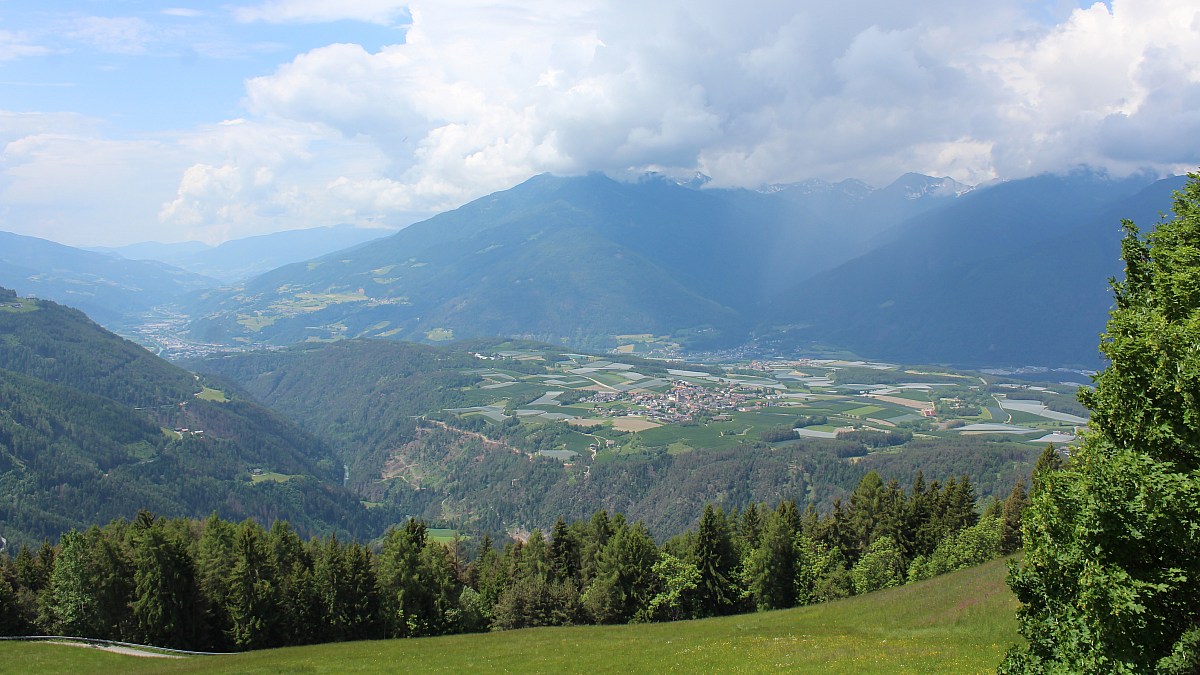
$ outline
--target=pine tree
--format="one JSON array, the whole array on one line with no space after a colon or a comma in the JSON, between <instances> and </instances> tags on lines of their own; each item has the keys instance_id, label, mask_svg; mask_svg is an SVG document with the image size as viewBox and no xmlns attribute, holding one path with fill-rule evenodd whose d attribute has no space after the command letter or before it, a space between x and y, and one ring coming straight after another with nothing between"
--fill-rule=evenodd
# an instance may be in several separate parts
<instances>
[{"instance_id":1,"label":"pine tree","mask_svg":"<svg viewBox=\"0 0 1200 675\"><path fill-rule=\"evenodd\" d=\"M232 565L229 574L227 610L230 621L229 638L236 647L243 649L254 649L272 646L279 617L279 600L273 567L264 545L262 528L252 521L247 520L239 525L235 534Z\"/></svg>"},{"instance_id":2,"label":"pine tree","mask_svg":"<svg viewBox=\"0 0 1200 675\"><path fill-rule=\"evenodd\" d=\"M583 603L598 623L626 623L649 605L652 590L653 566L658 561L658 550L643 524L639 522L634 525L621 528L609 540L599 556L596 575L584 596Z\"/></svg>"},{"instance_id":3,"label":"pine tree","mask_svg":"<svg viewBox=\"0 0 1200 675\"><path fill-rule=\"evenodd\" d=\"M702 616L711 616L731 613L735 609L741 594L737 582L737 572L738 560L732 542L728 523L723 513L709 504L705 508L698 526L692 558L700 573L700 579L697 591L698 610Z\"/></svg>"},{"instance_id":4,"label":"pine tree","mask_svg":"<svg viewBox=\"0 0 1200 675\"><path fill-rule=\"evenodd\" d=\"M801 552L798 546L800 519L794 502L784 500L776 510L768 515L758 548L750 554L746 571L749 589L758 610L782 609L795 606L798 602L796 581L802 566Z\"/></svg>"},{"instance_id":5,"label":"pine tree","mask_svg":"<svg viewBox=\"0 0 1200 675\"><path fill-rule=\"evenodd\" d=\"M1020 549L1022 544L1021 533L1021 521L1028 504L1024 480L1018 480L1003 504L1001 515L1000 546L1000 553L1005 554L1012 553Z\"/></svg>"},{"instance_id":6,"label":"pine tree","mask_svg":"<svg viewBox=\"0 0 1200 675\"><path fill-rule=\"evenodd\" d=\"M184 543L169 537L161 524L151 519L149 523L140 518L134 525L134 594L132 609L138 628L138 638L148 644L180 648L190 646L192 609L195 594L193 564Z\"/></svg>"},{"instance_id":7,"label":"pine tree","mask_svg":"<svg viewBox=\"0 0 1200 675\"><path fill-rule=\"evenodd\" d=\"M568 581L572 583L577 583L580 572L580 547L573 534L567 526L564 519L560 517L553 528L549 554L550 560L550 571L553 579L561 581Z\"/></svg>"},{"instance_id":8,"label":"pine tree","mask_svg":"<svg viewBox=\"0 0 1200 675\"><path fill-rule=\"evenodd\" d=\"M220 518L215 513L205 519L195 555L195 574L203 605L200 609L204 618L203 622L208 631L209 642L205 645L209 649L223 650L229 648L230 620L228 612L230 593L231 572L234 560L234 525Z\"/></svg>"}]
</instances>

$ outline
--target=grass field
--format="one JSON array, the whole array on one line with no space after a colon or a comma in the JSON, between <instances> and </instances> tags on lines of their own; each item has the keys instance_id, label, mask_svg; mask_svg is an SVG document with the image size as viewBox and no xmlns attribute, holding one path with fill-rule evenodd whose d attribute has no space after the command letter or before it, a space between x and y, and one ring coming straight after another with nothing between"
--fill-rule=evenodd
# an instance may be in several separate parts
<instances>
[{"instance_id":1,"label":"grass field","mask_svg":"<svg viewBox=\"0 0 1200 675\"><path fill-rule=\"evenodd\" d=\"M177 660L141 658L52 644L0 643L0 663L19 664L23 673L119 672L124 673L383 673L406 672L526 673L727 672L756 673L793 672L854 673L992 673L1008 645L1017 640L1014 599L1004 582L1005 562L994 562L920 583L832 603L795 609L697 621L628 626L549 628L410 640L361 642L269 650L233 656L195 657Z\"/></svg>"},{"instance_id":2,"label":"grass field","mask_svg":"<svg viewBox=\"0 0 1200 675\"><path fill-rule=\"evenodd\" d=\"M223 391L204 386L201 392L195 395L197 398L208 401L222 403L228 402L229 399Z\"/></svg>"}]
</instances>

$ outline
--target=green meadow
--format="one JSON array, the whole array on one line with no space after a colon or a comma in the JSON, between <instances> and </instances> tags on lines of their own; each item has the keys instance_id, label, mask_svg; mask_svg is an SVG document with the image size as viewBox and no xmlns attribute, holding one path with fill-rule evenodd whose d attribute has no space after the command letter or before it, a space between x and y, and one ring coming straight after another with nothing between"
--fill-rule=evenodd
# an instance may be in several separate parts
<instances>
[{"instance_id":1,"label":"green meadow","mask_svg":"<svg viewBox=\"0 0 1200 675\"><path fill-rule=\"evenodd\" d=\"M119 672L124 673L368 673L423 672L485 673L508 672L533 673L648 673L679 672L974 673L993 672L1008 645L1018 640L1015 617L1016 601L1005 584L1006 561L997 561L911 585L834 602L787 610L683 622L618 626L546 628L420 639L343 643L260 651L238 655L164 659L117 655L96 649L37 643L0 643L0 663L16 665L25 673Z\"/></svg>"}]
</instances>

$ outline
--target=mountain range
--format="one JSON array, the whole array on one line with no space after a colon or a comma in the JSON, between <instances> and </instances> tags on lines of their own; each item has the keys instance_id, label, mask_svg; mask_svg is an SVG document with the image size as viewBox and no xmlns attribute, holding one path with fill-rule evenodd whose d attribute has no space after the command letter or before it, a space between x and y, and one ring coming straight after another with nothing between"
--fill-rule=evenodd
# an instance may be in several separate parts
<instances>
[{"instance_id":1,"label":"mountain range","mask_svg":"<svg viewBox=\"0 0 1200 675\"><path fill-rule=\"evenodd\" d=\"M743 339L761 302L812 275L853 257L868 242L903 220L952 200L962 186L940 179L909 175L887 190L872 190L857 182L780 186L767 191L693 189L655 176L627 184L599 175L565 178L545 175L406 228L386 239L272 271L235 288L210 292L194 308L193 334L206 341L246 340L279 344L315 339L376 336L428 340L487 335L513 335L593 347L612 346L614 334L686 335L694 345Z\"/></svg>"},{"instance_id":2,"label":"mountain range","mask_svg":"<svg viewBox=\"0 0 1200 675\"><path fill-rule=\"evenodd\" d=\"M770 186L761 190L712 189L652 175L624 183L597 174L574 177L541 176L377 239L384 231L339 227L277 233L203 248L194 243L137 245L99 253L0 232L0 281L20 292L76 305L110 328L129 334L153 309L170 306L172 316L186 318L190 339L205 343L285 345L304 341L375 337L432 342L483 336L518 337L591 349L609 349L638 340L696 351L749 345L763 353L828 353L967 366L1047 365L1092 368L1099 365L1095 347L1111 300L1107 280L1120 273L1120 220L1130 217L1148 230L1171 205L1171 192L1185 180L1137 174L1120 178L1081 169L1065 175L1044 175L972 188L949 179L907 174L881 190L853 180ZM238 282L226 286L196 270ZM154 260L128 260L114 254L158 257Z\"/></svg>"},{"instance_id":3,"label":"mountain range","mask_svg":"<svg viewBox=\"0 0 1200 675\"><path fill-rule=\"evenodd\" d=\"M280 344L351 337L383 337L427 341L488 335L516 336L597 349L616 347L622 335L658 335L694 350L733 346L753 340L766 351L839 352L904 361L978 365L1099 365L1095 349L1109 305L1108 278L1120 272L1120 220L1128 216L1149 227L1170 207L1170 192L1184 181L1138 174L1122 178L1081 169L1065 175L1044 175L972 189L952 181L911 174L878 191L856 181L775 186L762 191L698 189L655 177L625 184L599 175L568 178L540 176L365 245L277 269L236 287L205 292L191 310L193 335L206 341Z\"/></svg>"},{"instance_id":4,"label":"mountain range","mask_svg":"<svg viewBox=\"0 0 1200 675\"><path fill-rule=\"evenodd\" d=\"M21 294L56 300L82 310L102 324L118 330L139 324L144 314L154 307L178 301L187 294L217 285L217 281L156 261L135 261L67 246L39 238L0 232L0 284Z\"/></svg>"},{"instance_id":5,"label":"mountain range","mask_svg":"<svg viewBox=\"0 0 1200 675\"><path fill-rule=\"evenodd\" d=\"M1172 192L1184 185L1184 176L1149 182L1142 175L1116 180L1083 171L1064 176L1040 176L977 190L945 208L908 221L888 233L884 242L869 252L803 282L774 300L767 317L776 327L760 329L763 336L784 348L818 344L884 359L919 362L977 365L1005 364L1072 365L1094 368L1101 366L1097 346L1112 301L1107 279L1121 275L1120 247L1122 219L1131 219L1148 231L1171 206Z\"/></svg>"},{"instance_id":6,"label":"mountain range","mask_svg":"<svg viewBox=\"0 0 1200 675\"><path fill-rule=\"evenodd\" d=\"M155 242L145 242L120 247L95 249L133 260L154 260L229 284L240 282L284 265L313 258L329 252L347 248L391 234L394 230L378 228L363 228L344 224L334 226L285 231L230 240L214 246L194 241L166 244Z\"/></svg>"}]
</instances>

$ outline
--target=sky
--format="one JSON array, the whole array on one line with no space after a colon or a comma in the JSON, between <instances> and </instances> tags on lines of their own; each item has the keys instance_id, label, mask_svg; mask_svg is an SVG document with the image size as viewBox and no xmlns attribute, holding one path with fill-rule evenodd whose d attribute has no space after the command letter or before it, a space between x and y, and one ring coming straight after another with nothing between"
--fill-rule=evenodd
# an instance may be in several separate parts
<instances>
[{"instance_id":1,"label":"sky","mask_svg":"<svg viewBox=\"0 0 1200 675\"><path fill-rule=\"evenodd\" d=\"M856 178L881 187L909 170L975 184L1088 165L1117 175L1147 170L1166 175L1200 167L1200 5L1193 0L1114 0L1107 4L1057 0L782 2L503 0L232 0L228 3L179 0L0 0L0 229L81 246L196 240L212 243L276 231L342 223L395 228L547 172L570 176L599 170L619 178L654 171L681 177L708 175L711 187L754 187L805 180Z\"/></svg>"}]
</instances>

